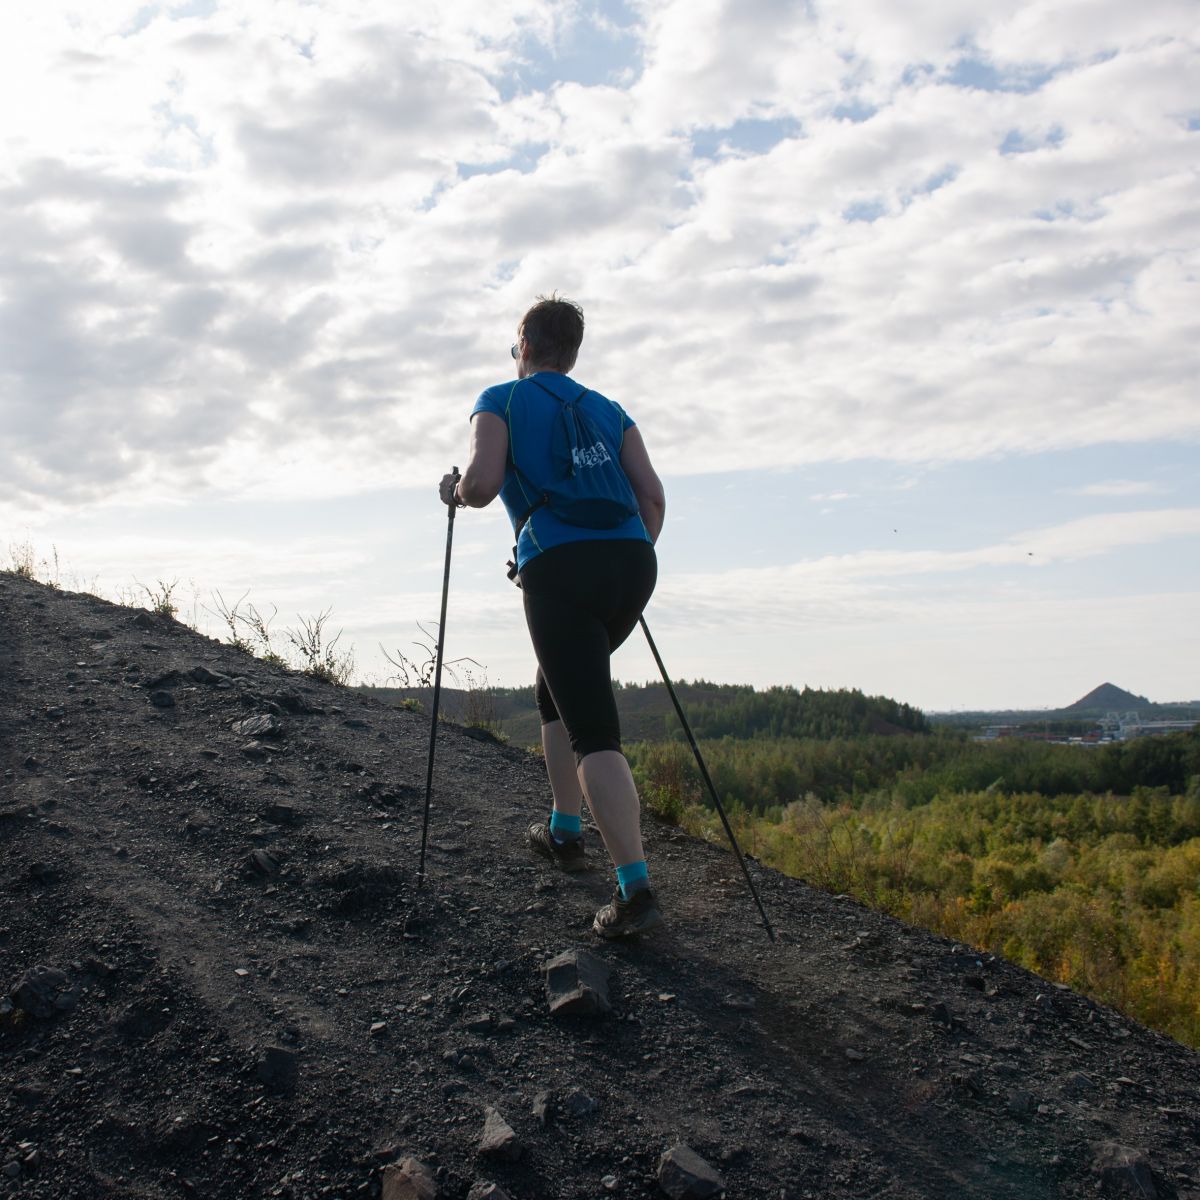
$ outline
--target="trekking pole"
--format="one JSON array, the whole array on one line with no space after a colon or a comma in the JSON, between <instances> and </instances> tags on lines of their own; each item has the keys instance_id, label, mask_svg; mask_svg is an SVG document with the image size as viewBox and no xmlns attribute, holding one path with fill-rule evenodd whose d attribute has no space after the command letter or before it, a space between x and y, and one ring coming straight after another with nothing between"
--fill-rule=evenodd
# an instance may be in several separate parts
<instances>
[{"instance_id":1,"label":"trekking pole","mask_svg":"<svg viewBox=\"0 0 1200 1200\"><path fill-rule=\"evenodd\" d=\"M775 935L738 845L697 743L643 615L639 620L650 649L662 675L678 717L689 741L703 779L708 788L720 817L734 853L745 877L762 919L763 925L770 941L774 943Z\"/></svg>"},{"instance_id":2,"label":"trekking pole","mask_svg":"<svg viewBox=\"0 0 1200 1200\"><path fill-rule=\"evenodd\" d=\"M423 822L418 875L418 888L423 887L425 874L425 858L431 802L435 747L438 724L441 682L452 543L456 505L453 500L448 505L448 522L438 641L436 651L436 664L428 759ZM456 481L459 477L458 466L452 466L452 473Z\"/></svg>"}]
</instances>

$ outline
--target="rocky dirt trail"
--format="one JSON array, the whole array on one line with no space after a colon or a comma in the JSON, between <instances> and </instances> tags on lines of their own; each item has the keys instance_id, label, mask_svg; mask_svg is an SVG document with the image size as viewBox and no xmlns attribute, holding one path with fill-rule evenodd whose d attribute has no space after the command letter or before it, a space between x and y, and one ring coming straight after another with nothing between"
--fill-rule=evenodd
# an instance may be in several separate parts
<instances>
[{"instance_id":1,"label":"rocky dirt trail","mask_svg":"<svg viewBox=\"0 0 1200 1200\"><path fill-rule=\"evenodd\" d=\"M593 872L562 876L523 850L523 827L549 807L540 760L449 724L440 730L426 887L415 886L429 720L265 664L162 617L0 575L0 1197L350 1197L537 1198L684 1196L859 1198L1156 1196L1200 1200L1200 1056L1104 1008L1017 969L752 865L779 940L769 945L729 853L648 821L648 856L669 924L642 943L600 944L589 926L613 886L592 833ZM609 971L606 992L552 1013L546 964L566 951L565 974Z\"/></svg>"}]
</instances>

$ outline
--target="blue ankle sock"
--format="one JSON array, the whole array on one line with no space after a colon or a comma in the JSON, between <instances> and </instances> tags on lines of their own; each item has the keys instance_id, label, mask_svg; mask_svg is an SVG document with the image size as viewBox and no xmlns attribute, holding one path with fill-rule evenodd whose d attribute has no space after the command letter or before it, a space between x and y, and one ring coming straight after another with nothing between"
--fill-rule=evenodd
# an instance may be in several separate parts
<instances>
[{"instance_id":1,"label":"blue ankle sock","mask_svg":"<svg viewBox=\"0 0 1200 1200\"><path fill-rule=\"evenodd\" d=\"M564 814L554 810L550 818L550 833L559 843L580 838L582 829L581 817Z\"/></svg>"},{"instance_id":2,"label":"blue ankle sock","mask_svg":"<svg viewBox=\"0 0 1200 1200\"><path fill-rule=\"evenodd\" d=\"M648 871L645 860L636 862L617 867L616 872L623 898L627 899L635 891L649 888Z\"/></svg>"}]
</instances>

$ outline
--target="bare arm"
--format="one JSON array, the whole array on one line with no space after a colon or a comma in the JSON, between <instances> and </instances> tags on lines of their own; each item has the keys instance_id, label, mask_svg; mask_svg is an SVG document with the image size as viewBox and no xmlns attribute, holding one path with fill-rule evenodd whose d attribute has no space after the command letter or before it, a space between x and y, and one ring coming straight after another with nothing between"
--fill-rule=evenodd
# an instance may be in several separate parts
<instances>
[{"instance_id":1,"label":"bare arm","mask_svg":"<svg viewBox=\"0 0 1200 1200\"><path fill-rule=\"evenodd\" d=\"M472 435L468 463L457 489L457 498L468 506L478 508L486 507L498 494L504 481L508 448L508 434L506 422L494 413L480 412L471 419Z\"/></svg>"},{"instance_id":2,"label":"bare arm","mask_svg":"<svg viewBox=\"0 0 1200 1200\"><path fill-rule=\"evenodd\" d=\"M637 427L631 427L625 432L620 455L620 463L631 485L638 503L642 519L652 542L657 541L665 519L665 494L663 486L652 465L642 437Z\"/></svg>"}]
</instances>

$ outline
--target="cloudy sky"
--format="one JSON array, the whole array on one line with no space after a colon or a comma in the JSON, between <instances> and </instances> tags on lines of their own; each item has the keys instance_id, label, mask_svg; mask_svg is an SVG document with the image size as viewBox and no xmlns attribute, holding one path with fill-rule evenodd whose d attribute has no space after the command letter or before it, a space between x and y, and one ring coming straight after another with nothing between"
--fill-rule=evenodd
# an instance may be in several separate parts
<instances>
[{"instance_id":1,"label":"cloudy sky","mask_svg":"<svg viewBox=\"0 0 1200 1200\"><path fill-rule=\"evenodd\" d=\"M1200 698L1200 90L1195 0L913 0L440 0L189 0L183 3L45 0L0 12L0 559L15 545L59 556L61 582L114 597L172 579L185 615L216 636L215 594L278 610L277 629L329 607L367 682L390 674L379 644L416 654L417 621L436 621L447 527L436 480L465 456L473 397L510 375L515 323L535 295L555 288L583 303L589 326L575 377L620 401L638 422L669 492L659 588L646 617L676 677L866 689L932 708L1061 705L1107 679L1157 700ZM533 670L517 593L503 575L511 537L498 505L457 518L446 655L475 657L494 683L526 683ZM614 665L625 680L656 674L645 647L631 640Z\"/></svg>"}]
</instances>

